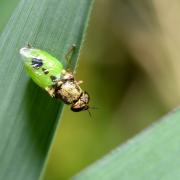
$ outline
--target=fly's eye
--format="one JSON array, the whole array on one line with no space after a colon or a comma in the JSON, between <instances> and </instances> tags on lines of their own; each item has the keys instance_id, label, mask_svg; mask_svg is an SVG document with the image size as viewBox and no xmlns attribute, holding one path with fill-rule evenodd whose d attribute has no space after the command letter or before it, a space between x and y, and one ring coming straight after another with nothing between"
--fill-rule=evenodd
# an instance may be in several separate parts
<instances>
[{"instance_id":1,"label":"fly's eye","mask_svg":"<svg viewBox=\"0 0 180 180\"><path fill-rule=\"evenodd\" d=\"M79 112L83 110L85 108L83 107L79 107L71 106L71 110L74 112Z\"/></svg>"},{"instance_id":2,"label":"fly's eye","mask_svg":"<svg viewBox=\"0 0 180 180\"><path fill-rule=\"evenodd\" d=\"M84 110L88 110L89 108L89 106L88 105L82 106L80 106L76 105L78 106L74 105L74 107L72 104L71 109L73 112L79 112Z\"/></svg>"}]
</instances>

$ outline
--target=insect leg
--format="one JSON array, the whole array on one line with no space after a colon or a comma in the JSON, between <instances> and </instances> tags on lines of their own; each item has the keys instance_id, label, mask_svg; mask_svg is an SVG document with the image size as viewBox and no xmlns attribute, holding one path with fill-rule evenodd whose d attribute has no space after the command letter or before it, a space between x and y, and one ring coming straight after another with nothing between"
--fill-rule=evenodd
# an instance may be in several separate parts
<instances>
[{"instance_id":1,"label":"insect leg","mask_svg":"<svg viewBox=\"0 0 180 180\"><path fill-rule=\"evenodd\" d=\"M79 85L83 83L83 82L84 81L80 80L75 82Z\"/></svg>"},{"instance_id":2,"label":"insect leg","mask_svg":"<svg viewBox=\"0 0 180 180\"><path fill-rule=\"evenodd\" d=\"M53 88L47 88L49 87L45 88L45 89L51 97L55 97L54 96L55 89Z\"/></svg>"},{"instance_id":3,"label":"insect leg","mask_svg":"<svg viewBox=\"0 0 180 180\"><path fill-rule=\"evenodd\" d=\"M27 46L26 44L27 48L32 48L32 45L28 42Z\"/></svg>"},{"instance_id":4,"label":"insect leg","mask_svg":"<svg viewBox=\"0 0 180 180\"><path fill-rule=\"evenodd\" d=\"M65 58L67 62L67 68L65 69L72 69L71 65L72 67L72 65L70 61L71 59L72 54L75 50L76 46L77 45L73 44L65 55Z\"/></svg>"}]
</instances>

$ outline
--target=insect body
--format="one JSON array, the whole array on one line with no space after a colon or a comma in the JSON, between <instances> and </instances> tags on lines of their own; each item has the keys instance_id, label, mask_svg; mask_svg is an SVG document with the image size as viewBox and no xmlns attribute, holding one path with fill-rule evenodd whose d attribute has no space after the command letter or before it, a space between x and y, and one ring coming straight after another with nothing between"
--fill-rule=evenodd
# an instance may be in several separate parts
<instances>
[{"instance_id":1,"label":"insect body","mask_svg":"<svg viewBox=\"0 0 180 180\"><path fill-rule=\"evenodd\" d=\"M36 84L47 91L51 97L55 97L55 98L63 100L63 102L70 105L71 103L71 110L75 112L78 112L84 110L88 110L89 106L89 96L87 92L83 91L79 85L83 81L76 81L72 72L70 72L64 69L63 65L54 57L48 53L39 49L31 48L33 47L27 46L29 47L24 47L20 49L20 54L22 55L25 68L28 74Z\"/></svg>"}]
</instances>

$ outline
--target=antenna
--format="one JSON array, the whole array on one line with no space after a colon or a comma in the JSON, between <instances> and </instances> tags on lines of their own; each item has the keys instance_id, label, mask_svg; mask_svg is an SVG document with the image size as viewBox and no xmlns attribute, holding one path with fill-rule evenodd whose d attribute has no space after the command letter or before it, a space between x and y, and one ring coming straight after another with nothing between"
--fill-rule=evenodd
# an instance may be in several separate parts
<instances>
[{"instance_id":1,"label":"antenna","mask_svg":"<svg viewBox=\"0 0 180 180\"><path fill-rule=\"evenodd\" d=\"M89 112L89 108L87 111L88 111L90 118L92 118L92 115L90 111Z\"/></svg>"},{"instance_id":2,"label":"antenna","mask_svg":"<svg viewBox=\"0 0 180 180\"><path fill-rule=\"evenodd\" d=\"M88 110L87 108L87 110L89 114L90 118L92 118L92 114L91 111L89 109L99 109L98 107L91 107L90 106Z\"/></svg>"}]
</instances>

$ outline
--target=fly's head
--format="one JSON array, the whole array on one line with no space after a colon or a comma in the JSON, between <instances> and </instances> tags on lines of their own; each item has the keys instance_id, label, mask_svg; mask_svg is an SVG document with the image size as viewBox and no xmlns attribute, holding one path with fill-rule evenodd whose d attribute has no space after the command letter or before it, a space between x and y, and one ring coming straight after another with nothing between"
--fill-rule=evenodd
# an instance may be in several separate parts
<instances>
[{"instance_id":1,"label":"fly's head","mask_svg":"<svg viewBox=\"0 0 180 180\"><path fill-rule=\"evenodd\" d=\"M87 92L83 92L77 101L71 105L71 110L74 112L79 112L84 110L88 110L89 108L89 103L90 97L88 93Z\"/></svg>"}]
</instances>

